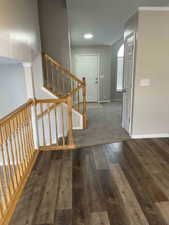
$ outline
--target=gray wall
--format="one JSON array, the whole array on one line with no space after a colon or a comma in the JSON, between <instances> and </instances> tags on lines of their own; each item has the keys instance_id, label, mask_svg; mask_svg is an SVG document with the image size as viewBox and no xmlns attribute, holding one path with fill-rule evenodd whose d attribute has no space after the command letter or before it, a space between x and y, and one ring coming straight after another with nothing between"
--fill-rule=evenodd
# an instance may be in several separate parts
<instances>
[{"instance_id":1,"label":"gray wall","mask_svg":"<svg viewBox=\"0 0 169 225\"><path fill-rule=\"evenodd\" d=\"M22 61L31 61L40 49L40 41L39 32L38 15L37 0L13 0L11 3L11 0L0 0L0 6L1 10L0 15L0 41L1 45L0 50L0 56L16 59Z\"/></svg>"},{"instance_id":2,"label":"gray wall","mask_svg":"<svg viewBox=\"0 0 169 225\"><path fill-rule=\"evenodd\" d=\"M169 60L169 30L167 21L169 21L169 11L164 9L165 10L157 10L149 9L139 11L138 16L138 28L134 27L137 32L137 44L135 76L134 99L134 103L133 110L134 108L133 123L133 129L132 133L134 137L158 137L169 136L169 68L168 64ZM149 84L143 87L140 82L148 78ZM129 25L127 31L131 30L131 25L133 28L133 21L128 23Z\"/></svg>"},{"instance_id":3,"label":"gray wall","mask_svg":"<svg viewBox=\"0 0 169 225\"><path fill-rule=\"evenodd\" d=\"M102 101L111 100L111 69L112 51L112 47L110 46L87 46L89 47L83 46L72 46L72 65L73 63L73 59L75 54L85 54L83 53L90 54L99 54L100 56L100 75L104 75L104 78L100 78L100 100Z\"/></svg>"},{"instance_id":4,"label":"gray wall","mask_svg":"<svg viewBox=\"0 0 169 225\"><path fill-rule=\"evenodd\" d=\"M69 68L70 64L70 45L69 40L68 23L67 10L65 4L65 0L39 0L39 15L40 27L42 43L42 51L47 53L56 60L60 63Z\"/></svg>"},{"instance_id":5,"label":"gray wall","mask_svg":"<svg viewBox=\"0 0 169 225\"><path fill-rule=\"evenodd\" d=\"M138 37L138 30L139 14L136 12L135 14L131 16L125 24L124 29L124 39L129 35L134 32L135 33L136 33Z\"/></svg>"},{"instance_id":6,"label":"gray wall","mask_svg":"<svg viewBox=\"0 0 169 225\"><path fill-rule=\"evenodd\" d=\"M119 49L123 43L123 39L120 40L116 42L112 45L112 67L111 82L112 87L111 88L111 97L112 101L122 101L122 94L121 92L117 92L116 90L117 74L117 54Z\"/></svg>"},{"instance_id":7,"label":"gray wall","mask_svg":"<svg viewBox=\"0 0 169 225\"><path fill-rule=\"evenodd\" d=\"M27 101L25 78L23 67L21 64L0 64L0 118L1 118L11 112L18 107L23 104Z\"/></svg>"}]
</instances>

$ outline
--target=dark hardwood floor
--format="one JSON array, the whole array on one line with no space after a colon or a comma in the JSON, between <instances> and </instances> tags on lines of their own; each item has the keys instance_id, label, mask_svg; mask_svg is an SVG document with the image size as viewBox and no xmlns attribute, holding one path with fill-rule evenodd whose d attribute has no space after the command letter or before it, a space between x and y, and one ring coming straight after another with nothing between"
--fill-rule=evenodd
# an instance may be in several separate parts
<instances>
[{"instance_id":1,"label":"dark hardwood floor","mask_svg":"<svg viewBox=\"0 0 169 225\"><path fill-rule=\"evenodd\" d=\"M129 140L125 142L101 145L94 147L71 151L42 152L39 156L16 209L12 219L10 225L149 225L169 225L169 139L147 139L145 140Z\"/></svg>"}]
</instances>

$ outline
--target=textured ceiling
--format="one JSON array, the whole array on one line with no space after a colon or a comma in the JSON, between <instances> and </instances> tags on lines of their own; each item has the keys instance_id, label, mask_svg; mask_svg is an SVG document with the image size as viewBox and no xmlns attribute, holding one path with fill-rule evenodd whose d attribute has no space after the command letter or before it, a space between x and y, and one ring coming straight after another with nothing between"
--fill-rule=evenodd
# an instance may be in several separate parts
<instances>
[{"instance_id":1,"label":"textured ceiling","mask_svg":"<svg viewBox=\"0 0 169 225\"><path fill-rule=\"evenodd\" d=\"M123 26L125 21L136 11L138 7L145 6L169 6L169 0L67 0L68 13L70 25L72 45L110 45L120 38L123 32ZM91 40L87 40L83 39L83 33L92 33L95 37Z\"/></svg>"}]
</instances>

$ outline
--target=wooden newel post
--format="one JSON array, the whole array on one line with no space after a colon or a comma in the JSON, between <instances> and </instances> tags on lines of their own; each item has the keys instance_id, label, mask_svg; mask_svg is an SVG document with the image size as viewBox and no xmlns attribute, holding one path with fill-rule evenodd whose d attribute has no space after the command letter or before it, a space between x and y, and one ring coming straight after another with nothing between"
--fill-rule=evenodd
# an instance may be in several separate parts
<instances>
[{"instance_id":1,"label":"wooden newel post","mask_svg":"<svg viewBox=\"0 0 169 225\"><path fill-rule=\"evenodd\" d=\"M84 82L83 91L83 128L87 128L88 127L87 120L87 106L86 91L86 80L84 76L83 78L83 84Z\"/></svg>"},{"instance_id":2,"label":"wooden newel post","mask_svg":"<svg viewBox=\"0 0 169 225\"><path fill-rule=\"evenodd\" d=\"M74 145L73 128L73 124L72 113L72 106L73 108L72 101L72 96L68 96L67 99L68 113L68 139L69 145Z\"/></svg>"},{"instance_id":3,"label":"wooden newel post","mask_svg":"<svg viewBox=\"0 0 169 225\"><path fill-rule=\"evenodd\" d=\"M36 98L34 98L32 108L31 110L32 114L32 122L33 134L35 146L35 149L39 149L40 144L39 139L39 131L38 127L37 112L37 103Z\"/></svg>"}]
</instances>

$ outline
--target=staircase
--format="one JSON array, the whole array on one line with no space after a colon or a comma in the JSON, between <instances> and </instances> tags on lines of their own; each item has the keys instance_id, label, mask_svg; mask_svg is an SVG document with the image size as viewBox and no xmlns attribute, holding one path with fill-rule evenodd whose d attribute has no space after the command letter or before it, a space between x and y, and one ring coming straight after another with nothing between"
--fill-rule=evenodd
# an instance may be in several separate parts
<instances>
[{"instance_id":1,"label":"staircase","mask_svg":"<svg viewBox=\"0 0 169 225\"><path fill-rule=\"evenodd\" d=\"M66 69L47 54L43 54L43 59L44 79L44 87L58 98L66 98L71 95L72 101L72 106L74 110L82 115L83 119L83 128L87 128L87 120L86 99L86 81L84 77L83 80L81 80L69 71Z\"/></svg>"}]
</instances>

